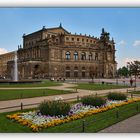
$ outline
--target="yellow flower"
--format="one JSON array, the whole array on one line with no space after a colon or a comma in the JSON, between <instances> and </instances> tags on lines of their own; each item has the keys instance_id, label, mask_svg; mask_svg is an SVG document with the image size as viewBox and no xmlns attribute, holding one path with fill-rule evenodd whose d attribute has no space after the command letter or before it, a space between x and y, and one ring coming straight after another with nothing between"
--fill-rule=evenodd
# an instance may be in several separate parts
<instances>
[{"instance_id":1,"label":"yellow flower","mask_svg":"<svg viewBox=\"0 0 140 140\"><path fill-rule=\"evenodd\" d=\"M117 104L112 104L112 105L100 108L91 110L77 114L71 115L73 116L68 116L68 117L62 120L59 119L55 120L54 120L51 122L39 125L36 125L32 124L32 122L28 120L24 119L22 119L19 115L23 113L18 112L14 114L8 115L6 115L7 118L16 120L18 122L23 125L25 125L30 128L31 128L33 132L37 132L41 130L42 128L46 128L58 125L64 123L79 119L83 118L87 116L91 116L91 115L106 111L111 109L114 108L125 105L135 102L140 101L140 98L132 98L134 99L130 99L126 102L124 102Z\"/></svg>"}]
</instances>

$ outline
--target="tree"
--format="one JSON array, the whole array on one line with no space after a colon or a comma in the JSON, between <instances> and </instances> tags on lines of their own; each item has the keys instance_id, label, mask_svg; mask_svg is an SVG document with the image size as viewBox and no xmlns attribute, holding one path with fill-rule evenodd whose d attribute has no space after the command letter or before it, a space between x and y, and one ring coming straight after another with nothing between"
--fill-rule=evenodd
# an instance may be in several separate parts
<instances>
[{"instance_id":1,"label":"tree","mask_svg":"<svg viewBox=\"0 0 140 140\"><path fill-rule=\"evenodd\" d=\"M127 77L129 75L129 71L127 67L124 66L124 67L118 69L118 75L121 76Z\"/></svg>"},{"instance_id":2,"label":"tree","mask_svg":"<svg viewBox=\"0 0 140 140\"><path fill-rule=\"evenodd\" d=\"M136 61L132 62L128 62L127 65L130 71L130 74L135 76L135 88L136 86L136 79L137 77L140 73L140 61Z\"/></svg>"}]
</instances>

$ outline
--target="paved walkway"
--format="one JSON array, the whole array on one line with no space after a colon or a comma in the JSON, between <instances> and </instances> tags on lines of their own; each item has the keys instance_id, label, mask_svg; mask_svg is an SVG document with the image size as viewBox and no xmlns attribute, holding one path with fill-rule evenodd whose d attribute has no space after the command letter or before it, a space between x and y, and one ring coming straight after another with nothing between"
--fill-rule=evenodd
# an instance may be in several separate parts
<instances>
[{"instance_id":1,"label":"paved walkway","mask_svg":"<svg viewBox=\"0 0 140 140\"><path fill-rule=\"evenodd\" d=\"M1 109L3 108L7 108L13 106L20 106L20 105L22 101L23 105L32 104L38 104L43 101L46 100L53 100L57 97L61 97L60 96L65 100L69 99L70 98L75 98L76 100L77 96L81 96L80 97L93 94L104 95L109 92L126 92L127 89L118 89L102 90L98 91L84 90L79 89L78 88L77 93L66 94L60 95L46 96L40 97L28 98L24 99L20 99L4 101L0 101L0 112L7 112L15 110L19 110L20 108L18 107L6 109ZM69 87L74 87L75 85L73 84L65 83L61 86L45 87L32 87L35 89L45 88L49 89L66 90L73 90ZM35 107L38 105L32 105L28 106L26 106L23 108L28 108ZM30 88L21 88L24 89L32 89ZM13 88L16 89L20 89L18 88ZM140 86L138 89L140 90ZM2 88L5 89L7 88ZM75 99L70 99L73 100Z\"/></svg>"},{"instance_id":2,"label":"paved walkway","mask_svg":"<svg viewBox=\"0 0 140 140\"><path fill-rule=\"evenodd\" d=\"M100 131L99 133L140 133L140 114L136 115L132 117L120 122L109 127L105 129Z\"/></svg>"},{"instance_id":3,"label":"paved walkway","mask_svg":"<svg viewBox=\"0 0 140 140\"><path fill-rule=\"evenodd\" d=\"M1 90L7 90L8 89L13 90L11 89L15 90L28 89L51 89L64 90L70 90L72 89L68 87L75 87L76 85L75 84L63 83L64 84L60 86L56 86L44 87L0 87Z\"/></svg>"}]
</instances>

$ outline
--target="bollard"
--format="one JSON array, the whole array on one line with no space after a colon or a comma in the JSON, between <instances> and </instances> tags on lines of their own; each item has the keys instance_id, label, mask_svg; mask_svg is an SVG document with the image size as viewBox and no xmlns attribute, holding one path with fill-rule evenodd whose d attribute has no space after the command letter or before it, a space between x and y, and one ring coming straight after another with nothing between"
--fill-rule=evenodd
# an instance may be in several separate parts
<instances>
[{"instance_id":1,"label":"bollard","mask_svg":"<svg viewBox=\"0 0 140 140\"><path fill-rule=\"evenodd\" d=\"M131 98L133 98L133 93L131 93Z\"/></svg>"},{"instance_id":2,"label":"bollard","mask_svg":"<svg viewBox=\"0 0 140 140\"><path fill-rule=\"evenodd\" d=\"M77 101L79 101L79 95L77 95Z\"/></svg>"},{"instance_id":3,"label":"bollard","mask_svg":"<svg viewBox=\"0 0 140 140\"><path fill-rule=\"evenodd\" d=\"M21 101L21 110L23 110L23 103Z\"/></svg>"},{"instance_id":4,"label":"bollard","mask_svg":"<svg viewBox=\"0 0 140 140\"><path fill-rule=\"evenodd\" d=\"M83 120L82 123L82 132L85 132L85 120Z\"/></svg>"}]
</instances>

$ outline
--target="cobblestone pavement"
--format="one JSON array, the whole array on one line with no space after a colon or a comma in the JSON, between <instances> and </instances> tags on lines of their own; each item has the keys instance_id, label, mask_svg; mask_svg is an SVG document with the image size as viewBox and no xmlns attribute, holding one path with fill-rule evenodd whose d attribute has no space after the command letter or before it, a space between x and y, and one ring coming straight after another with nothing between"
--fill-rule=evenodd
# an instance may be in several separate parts
<instances>
[{"instance_id":1,"label":"cobblestone pavement","mask_svg":"<svg viewBox=\"0 0 140 140\"><path fill-rule=\"evenodd\" d=\"M105 129L100 131L99 133L140 133L140 114L138 114L125 120L111 126Z\"/></svg>"},{"instance_id":2,"label":"cobblestone pavement","mask_svg":"<svg viewBox=\"0 0 140 140\"><path fill-rule=\"evenodd\" d=\"M5 110L1 109L1 108L5 108L13 106L20 106L20 105L22 101L23 105L32 104L36 104L41 102L45 100L54 100L56 96L57 97L61 96L64 99L75 98L76 100L77 96L83 97L81 96L89 95L93 94L104 95L109 92L126 92L127 89L118 89L102 90L98 91L84 90L79 89L78 88L77 93L66 94L60 95L46 96L40 97L28 98L24 99L20 99L4 101L0 101L0 108L0 112L7 112L15 110L19 110L21 108L17 107L14 108L4 109ZM74 87L75 85L73 84L65 83L61 86L49 87L32 87L35 89L46 88L50 89L65 90L76 90L69 87ZM25 108L37 107L36 106L38 105L32 105L24 107ZM32 89L30 88L21 88L24 89ZM13 88L16 89L20 89L18 88ZM140 90L140 86L138 89ZM4 89L3 87L2 89Z\"/></svg>"}]
</instances>

